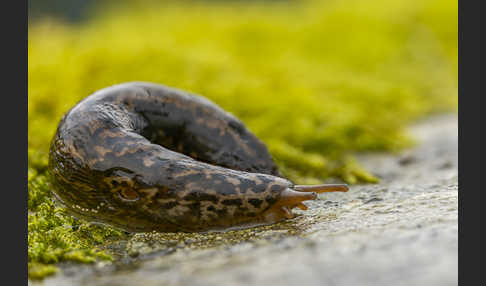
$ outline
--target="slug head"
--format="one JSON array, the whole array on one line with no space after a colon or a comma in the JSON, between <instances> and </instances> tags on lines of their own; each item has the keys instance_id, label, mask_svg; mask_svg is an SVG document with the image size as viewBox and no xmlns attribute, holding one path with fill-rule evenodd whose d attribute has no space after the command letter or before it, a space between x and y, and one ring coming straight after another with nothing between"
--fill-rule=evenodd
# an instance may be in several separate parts
<instances>
[{"instance_id":1,"label":"slug head","mask_svg":"<svg viewBox=\"0 0 486 286\"><path fill-rule=\"evenodd\" d=\"M296 207L306 211L308 207L302 203L308 200L315 200L318 193L329 192L347 192L349 189L346 184L326 184L324 185L296 185L291 188L287 188L283 191L281 193L279 200L268 210L264 214L265 221L269 223L274 223L286 219L294 218L294 214L290 211Z\"/></svg>"}]
</instances>

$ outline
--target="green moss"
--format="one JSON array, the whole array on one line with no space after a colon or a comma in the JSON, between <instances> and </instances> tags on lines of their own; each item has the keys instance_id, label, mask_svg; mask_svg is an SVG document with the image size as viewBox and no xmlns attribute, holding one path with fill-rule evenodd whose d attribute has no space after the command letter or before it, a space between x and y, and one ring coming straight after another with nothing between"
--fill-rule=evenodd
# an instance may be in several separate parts
<instances>
[{"instance_id":1,"label":"green moss","mask_svg":"<svg viewBox=\"0 0 486 286\"><path fill-rule=\"evenodd\" d=\"M29 180L28 185L28 207L29 211L28 216L28 250L29 278L34 279L40 279L48 275L55 273L58 269L53 264L64 261L73 261L86 263L90 263L94 262L98 259L108 260L112 259L109 253L103 250L104 246L111 241L119 239L123 237L122 233L108 227L93 225L86 221L74 219L63 208L56 206L50 193L50 188L45 173L39 173L35 168L29 168L28 173Z\"/></svg>"},{"instance_id":2,"label":"green moss","mask_svg":"<svg viewBox=\"0 0 486 286\"><path fill-rule=\"evenodd\" d=\"M43 264L39 263L31 263L29 262L28 266L28 270L29 278L35 280L40 280L47 276L57 273L58 269L56 266Z\"/></svg>"},{"instance_id":3,"label":"green moss","mask_svg":"<svg viewBox=\"0 0 486 286\"><path fill-rule=\"evenodd\" d=\"M361 168L351 156L355 152L384 150L396 151L414 142L404 134L404 128L413 120L435 112L457 110L457 1L419 0L398 0L386 5L380 0L310 1L250 1L180 2L128 1L125 6L116 1L117 7L79 26L70 26L51 20L30 24L28 45L29 61L28 133L29 137L29 274L31 278L54 273L50 265L67 260L90 262L111 257L107 251L99 251L111 239L119 239L123 234L110 228L91 225L81 220L75 220L53 203L46 177L48 145L62 115L78 101L98 89L121 82L137 80L162 83L206 96L241 119L252 131L266 143L284 173L297 183L316 183L330 177L336 177L351 183L377 181L371 174Z\"/></svg>"}]
</instances>

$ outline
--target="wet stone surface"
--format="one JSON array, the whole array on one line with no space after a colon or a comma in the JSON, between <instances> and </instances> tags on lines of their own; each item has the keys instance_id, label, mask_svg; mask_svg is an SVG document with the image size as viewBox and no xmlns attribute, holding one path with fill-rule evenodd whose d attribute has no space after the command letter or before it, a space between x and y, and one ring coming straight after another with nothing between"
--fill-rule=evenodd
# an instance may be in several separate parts
<instances>
[{"instance_id":1,"label":"wet stone surface","mask_svg":"<svg viewBox=\"0 0 486 286\"><path fill-rule=\"evenodd\" d=\"M94 265L64 264L60 273L41 282L29 283L34 285L280 285L457 285L458 234L457 115L448 115L427 120L410 129L418 141L417 147L398 154L372 154L359 156L360 162L381 179L380 184L352 186L350 192L322 194L318 200L305 203L309 208L307 212L295 211L300 216L280 224L222 233L188 234L158 233L136 234L128 241L123 241L111 247L118 254L115 263L103 262Z\"/></svg>"}]
</instances>

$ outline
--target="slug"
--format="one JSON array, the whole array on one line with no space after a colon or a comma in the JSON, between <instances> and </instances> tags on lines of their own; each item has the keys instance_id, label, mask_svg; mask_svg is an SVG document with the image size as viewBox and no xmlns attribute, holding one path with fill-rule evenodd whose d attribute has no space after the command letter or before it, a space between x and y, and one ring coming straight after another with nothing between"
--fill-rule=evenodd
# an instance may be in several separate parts
<instances>
[{"instance_id":1,"label":"slug","mask_svg":"<svg viewBox=\"0 0 486 286\"><path fill-rule=\"evenodd\" d=\"M247 227L274 223L294 216L291 210L296 207L306 211L303 201L317 199L317 193L332 191L347 191L347 185L341 184L307 186L295 185L281 175L265 145L236 118L205 98L162 85L143 82L131 82L116 85L100 90L82 100L65 114L59 124L50 145L48 169L55 197L75 216L106 224L131 232L159 231L164 232L197 232Z\"/></svg>"}]
</instances>

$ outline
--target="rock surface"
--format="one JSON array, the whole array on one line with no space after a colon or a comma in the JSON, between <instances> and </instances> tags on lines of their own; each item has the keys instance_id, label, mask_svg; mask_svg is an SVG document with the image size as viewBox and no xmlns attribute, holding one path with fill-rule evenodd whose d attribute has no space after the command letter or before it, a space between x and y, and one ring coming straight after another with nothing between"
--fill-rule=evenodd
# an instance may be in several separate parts
<instances>
[{"instance_id":1,"label":"rock surface","mask_svg":"<svg viewBox=\"0 0 486 286\"><path fill-rule=\"evenodd\" d=\"M412 128L411 132L418 141L417 147L400 154L372 154L359 156L359 161L381 179L380 184L352 186L349 192L320 195L320 200L308 202L309 210L294 219L277 225L220 233L198 234L137 234L127 242L122 242L117 247L121 250L118 262L93 265L66 264L60 273L39 283L46 285L250 285L396 285L458 285L458 167L457 115L446 115L426 120Z\"/></svg>"}]
</instances>

